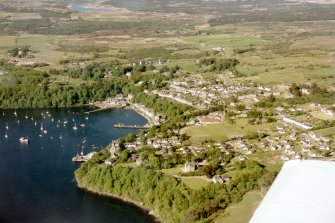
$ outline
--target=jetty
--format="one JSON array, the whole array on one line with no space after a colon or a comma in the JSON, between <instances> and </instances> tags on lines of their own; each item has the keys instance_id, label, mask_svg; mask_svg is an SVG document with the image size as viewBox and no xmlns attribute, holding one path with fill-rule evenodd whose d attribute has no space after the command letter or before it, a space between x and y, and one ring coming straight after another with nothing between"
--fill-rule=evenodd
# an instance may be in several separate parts
<instances>
[{"instance_id":1,"label":"jetty","mask_svg":"<svg viewBox=\"0 0 335 223\"><path fill-rule=\"evenodd\" d=\"M99 106L97 109L85 112L85 114L89 115L89 114L97 112L111 109L116 108L123 108L127 106L125 105L109 105L111 106L107 106L100 108Z\"/></svg>"},{"instance_id":2,"label":"jetty","mask_svg":"<svg viewBox=\"0 0 335 223\"><path fill-rule=\"evenodd\" d=\"M112 127L116 128L120 128L135 129L147 129L150 127L147 125L140 126L138 125L127 125L119 123L120 124L116 124Z\"/></svg>"},{"instance_id":3,"label":"jetty","mask_svg":"<svg viewBox=\"0 0 335 223\"><path fill-rule=\"evenodd\" d=\"M98 152L94 152L94 151L90 153L89 153L86 155L80 155L78 154L74 157L72 159L73 162L85 162L89 160L93 157L93 155L97 153Z\"/></svg>"}]
</instances>

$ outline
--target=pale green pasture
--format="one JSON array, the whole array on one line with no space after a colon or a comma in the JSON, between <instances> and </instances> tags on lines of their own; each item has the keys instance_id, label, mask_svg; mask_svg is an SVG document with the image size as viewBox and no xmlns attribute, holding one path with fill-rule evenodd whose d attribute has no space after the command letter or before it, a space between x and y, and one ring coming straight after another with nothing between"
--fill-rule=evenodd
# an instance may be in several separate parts
<instances>
[{"instance_id":1,"label":"pale green pasture","mask_svg":"<svg viewBox=\"0 0 335 223\"><path fill-rule=\"evenodd\" d=\"M335 135L335 126L332 127L323 129L316 130L314 131L316 135L317 133L317 135L330 136Z\"/></svg>"},{"instance_id":2,"label":"pale green pasture","mask_svg":"<svg viewBox=\"0 0 335 223\"><path fill-rule=\"evenodd\" d=\"M250 191L244 195L243 199L241 202L231 205L226 209L224 213L218 216L214 221L214 223L248 223L251 218L253 213L256 209L263 198L264 194L263 192L257 191Z\"/></svg>"},{"instance_id":3,"label":"pale green pasture","mask_svg":"<svg viewBox=\"0 0 335 223\"><path fill-rule=\"evenodd\" d=\"M172 175L176 175L181 172L181 170L183 167L183 165L178 165L178 166L171 168L167 169L163 169L160 171L166 174Z\"/></svg>"},{"instance_id":4,"label":"pale green pasture","mask_svg":"<svg viewBox=\"0 0 335 223\"><path fill-rule=\"evenodd\" d=\"M203 36L196 36L186 37L185 36L184 41L188 43L199 44L207 44L212 47L224 47L239 48L243 48L248 47L251 45L257 46L262 44L262 40L258 37L253 37L248 33L233 33L231 34L219 34Z\"/></svg>"},{"instance_id":5,"label":"pale green pasture","mask_svg":"<svg viewBox=\"0 0 335 223\"><path fill-rule=\"evenodd\" d=\"M218 124L212 124L201 126L196 126L188 127L181 130L191 137L190 140L194 143L199 143L205 140L211 140L218 141L227 140L233 137L242 137L248 134L252 134L259 130L266 130L270 129L273 125L273 123L267 123L256 125L250 125L247 119L238 119L235 124L232 124L225 122Z\"/></svg>"},{"instance_id":6,"label":"pale green pasture","mask_svg":"<svg viewBox=\"0 0 335 223\"><path fill-rule=\"evenodd\" d=\"M193 177L181 177L182 182L190 188L196 190L200 189L207 186L212 183L211 180L207 179L203 178L205 177L193 176L195 177L191 176Z\"/></svg>"},{"instance_id":7,"label":"pale green pasture","mask_svg":"<svg viewBox=\"0 0 335 223\"><path fill-rule=\"evenodd\" d=\"M30 58L28 59L37 62L45 62L50 63L54 65L58 64L60 60L65 59L69 59L80 58L86 55L81 54L77 53L62 52L57 50L58 47L57 44L62 41L70 38L74 38L76 37L54 36L31 35L19 36L17 43L17 47L21 47L30 45L33 53L34 58ZM13 48L16 36L0 36L0 52L5 53L9 50Z\"/></svg>"}]
</instances>

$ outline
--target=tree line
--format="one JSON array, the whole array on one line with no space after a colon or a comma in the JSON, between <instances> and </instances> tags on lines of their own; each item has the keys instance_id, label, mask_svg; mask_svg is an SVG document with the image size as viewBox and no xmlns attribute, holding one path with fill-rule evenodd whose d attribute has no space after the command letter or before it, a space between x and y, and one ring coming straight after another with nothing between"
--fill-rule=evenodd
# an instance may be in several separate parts
<instances>
[{"instance_id":1,"label":"tree line","mask_svg":"<svg viewBox=\"0 0 335 223\"><path fill-rule=\"evenodd\" d=\"M181 180L144 166L134 168L118 165L113 167L103 164L103 161L110 155L106 149L95 155L90 161L81 165L81 167L74 172L79 186L101 193L105 193L142 203L147 207L155 211L163 221L168 223L177 222L182 222L187 223L200 221L206 219L219 210L224 210L229 204L240 201L245 193L251 190L269 186L277 173L268 171L265 167L253 160L248 160L238 164L239 172L231 181L226 184L211 184L207 187L200 190L193 190L187 187Z\"/></svg>"}]
</instances>

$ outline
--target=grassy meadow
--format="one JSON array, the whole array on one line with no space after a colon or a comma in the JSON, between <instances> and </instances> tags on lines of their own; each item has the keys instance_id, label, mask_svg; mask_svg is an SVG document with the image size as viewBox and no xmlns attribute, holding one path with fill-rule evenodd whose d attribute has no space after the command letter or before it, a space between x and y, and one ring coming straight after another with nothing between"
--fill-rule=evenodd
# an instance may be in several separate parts
<instances>
[{"instance_id":1,"label":"grassy meadow","mask_svg":"<svg viewBox=\"0 0 335 223\"><path fill-rule=\"evenodd\" d=\"M246 193L243 198L241 202L232 205L227 208L224 213L217 217L213 222L216 223L248 223L251 218L254 211L258 206L263 198L264 194L263 192L257 191L251 191L247 193Z\"/></svg>"}]
</instances>

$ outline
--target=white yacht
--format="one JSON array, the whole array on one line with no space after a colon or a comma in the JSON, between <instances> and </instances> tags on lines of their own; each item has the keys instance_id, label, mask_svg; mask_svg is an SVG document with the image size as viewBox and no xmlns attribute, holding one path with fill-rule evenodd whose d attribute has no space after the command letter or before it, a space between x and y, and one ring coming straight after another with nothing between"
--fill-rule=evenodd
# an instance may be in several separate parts
<instances>
[{"instance_id":1,"label":"white yacht","mask_svg":"<svg viewBox=\"0 0 335 223\"><path fill-rule=\"evenodd\" d=\"M19 141L22 143L29 143L29 140L27 136L27 138L21 137L20 136Z\"/></svg>"}]
</instances>

